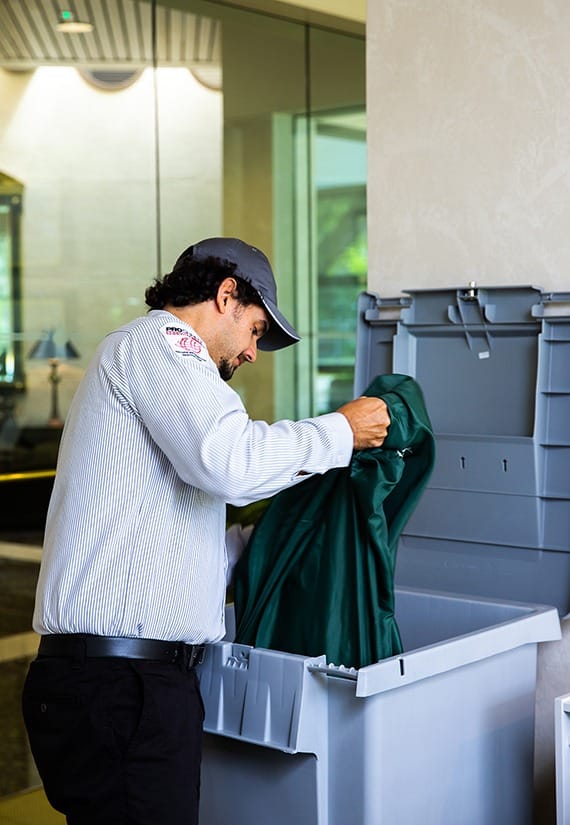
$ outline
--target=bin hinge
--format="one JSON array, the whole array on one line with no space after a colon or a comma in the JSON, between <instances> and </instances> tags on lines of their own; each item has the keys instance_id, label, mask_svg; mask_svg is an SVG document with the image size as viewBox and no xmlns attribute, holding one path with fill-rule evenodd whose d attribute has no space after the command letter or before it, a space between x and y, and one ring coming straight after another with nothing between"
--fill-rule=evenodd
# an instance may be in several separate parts
<instances>
[{"instance_id":1,"label":"bin hinge","mask_svg":"<svg viewBox=\"0 0 570 825\"><path fill-rule=\"evenodd\" d=\"M364 319L371 326L375 326L399 321L403 310L411 306L411 298L406 297L388 298L381 298L375 294L374 299L374 306L364 310Z\"/></svg>"},{"instance_id":2,"label":"bin hinge","mask_svg":"<svg viewBox=\"0 0 570 825\"><path fill-rule=\"evenodd\" d=\"M311 672L319 672L331 677L351 680L356 681L358 677L358 672L356 668L352 667L347 667L343 665L337 665L330 663L331 664L315 665L309 665L307 669Z\"/></svg>"},{"instance_id":3,"label":"bin hinge","mask_svg":"<svg viewBox=\"0 0 570 825\"><path fill-rule=\"evenodd\" d=\"M456 305L449 304L448 309L448 316L451 322L462 326L469 349L480 359L490 358L492 345L478 288L475 281L471 281L466 289L457 289L457 301Z\"/></svg>"},{"instance_id":4,"label":"bin hinge","mask_svg":"<svg viewBox=\"0 0 570 825\"><path fill-rule=\"evenodd\" d=\"M535 305L532 309L532 313L533 317L542 318L548 318L552 317L565 319L570 319L570 292L559 293L550 293L543 296L540 304Z\"/></svg>"}]
</instances>

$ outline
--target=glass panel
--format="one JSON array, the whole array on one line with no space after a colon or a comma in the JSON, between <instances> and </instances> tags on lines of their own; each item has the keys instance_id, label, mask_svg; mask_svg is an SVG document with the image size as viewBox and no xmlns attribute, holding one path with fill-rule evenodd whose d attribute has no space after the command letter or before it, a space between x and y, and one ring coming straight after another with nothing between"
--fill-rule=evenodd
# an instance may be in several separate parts
<instances>
[{"instance_id":1,"label":"glass panel","mask_svg":"<svg viewBox=\"0 0 570 825\"><path fill-rule=\"evenodd\" d=\"M0 172L0 418L4 423L0 423L0 444L5 436L4 416L11 413L13 402L13 391L23 389L23 366L22 359L21 328L20 235L20 220L22 197L22 188L21 183Z\"/></svg>"},{"instance_id":2,"label":"glass panel","mask_svg":"<svg viewBox=\"0 0 570 825\"><path fill-rule=\"evenodd\" d=\"M272 262L278 284L280 308L297 325L296 282L293 276L294 268L292 234L292 180L293 170L291 122L294 115L305 108L306 69L305 60L306 34L303 26L253 13L221 8L212 3L212 13L220 19L223 87L223 206L222 225L224 234L239 237L261 248ZM232 380L232 385L241 395L252 417L269 420L295 416L295 394L293 386L294 358L286 351L278 353L259 353L255 368L241 368ZM204 11L209 4L201 4Z\"/></svg>"},{"instance_id":3,"label":"glass panel","mask_svg":"<svg viewBox=\"0 0 570 825\"><path fill-rule=\"evenodd\" d=\"M30 630L43 527L62 427L53 425L53 395L55 391L62 420L84 368L98 342L110 330L143 311L142 292L157 270L157 238L154 81L150 31L152 7L149 3L120 0L125 28L106 16L107 4L87 4L95 16L96 35L64 35L55 32L57 8L50 2L2 1L0 14L0 82L0 194L4 197L8 175L17 180L23 190L21 215L3 208L0 217L0 306L11 302L11 313L2 313L0 336L12 339L0 345L7 353L2 372L18 381L15 355L19 346L23 357L22 387L17 392L4 381L0 389L0 692L0 797L39 783L21 721L20 694L28 662L37 649L37 637ZM124 61L143 71L130 86L102 88L77 71L76 66L118 69ZM22 797L20 810L8 800L0 800L0 820L23 821L27 809L32 822L57 821L54 813L26 807ZM49 332L66 357L60 360L58 382L51 381L50 358L29 356L36 343L49 343ZM22 304L13 288L12 272L19 259ZM46 347L38 347L37 355L48 355ZM65 342L70 341L80 357L70 358L75 352ZM15 206L9 198L1 206Z\"/></svg>"},{"instance_id":4,"label":"glass panel","mask_svg":"<svg viewBox=\"0 0 570 825\"><path fill-rule=\"evenodd\" d=\"M166 268L181 249L194 238L219 232L240 237L262 248L272 260L278 281L280 305L304 338L298 346L273 354L260 353L255 369L240 369L232 381L253 417L268 419L310 415L334 404L335 399L350 393L356 308L354 298L366 278L365 190L364 40L213 4L188 2L189 16L195 8L203 26L217 20L213 41L220 56L220 70L215 80L223 122L219 133L206 112L200 119L205 135L210 127L202 190L196 188L191 166L173 162L178 144L168 145L163 129L164 117L160 117L159 141L162 262ZM321 219L329 232L334 199L343 212L336 220L343 223L342 248L353 246L352 256L345 248L343 271L318 271L326 241L319 241ZM343 329L346 345L340 362L319 356L318 329L330 338L334 300L344 302ZM219 179L210 173L209 159L219 148L224 167ZM186 191L186 219L181 224L179 194ZM158 110L162 113L163 91L159 85ZM335 393L321 391L324 385L339 388ZM219 194L220 214L216 211L215 194ZM320 276L326 276L320 298ZM198 218L207 223L202 232ZM352 304L344 303L348 293Z\"/></svg>"},{"instance_id":5,"label":"glass panel","mask_svg":"<svg viewBox=\"0 0 570 825\"><path fill-rule=\"evenodd\" d=\"M309 331L306 341L298 347L296 375L304 377L305 387L299 386L298 407L300 414L317 414L333 410L352 397L356 331L356 304L358 293L367 286L366 190L366 139L364 43L359 39L321 31L310 31L310 111L295 118L296 218L296 243L298 290L304 297L304 311Z\"/></svg>"},{"instance_id":6,"label":"glass panel","mask_svg":"<svg viewBox=\"0 0 570 825\"><path fill-rule=\"evenodd\" d=\"M98 342L108 331L144 311L142 292L157 270L157 236L154 80L152 68L151 4L122 0L125 28L109 37L113 20L107 20L98 3L93 5L95 33L74 36L57 33L39 6L32 6L29 17L13 15L9 24L18 57L3 53L0 65L0 94L3 104L0 126L0 172L15 173L25 194L21 218L21 302L22 330L13 346L20 347L23 358L22 380L26 390L10 400L18 433L11 446L4 440L0 460L0 472L54 468L61 423L85 366ZM51 340L62 355L56 376L52 371L45 347L34 345ZM92 79L94 71L108 79L106 88ZM4 261L10 243L3 232ZM35 27L36 38L27 38L29 25ZM16 327L12 316L10 335ZM60 415L53 416L54 402Z\"/></svg>"},{"instance_id":7,"label":"glass panel","mask_svg":"<svg viewBox=\"0 0 570 825\"><path fill-rule=\"evenodd\" d=\"M12 251L11 210L9 205L0 201L0 383L12 383L14 376L13 329L12 318L12 302L13 298L12 281L12 267L13 255Z\"/></svg>"},{"instance_id":8,"label":"glass panel","mask_svg":"<svg viewBox=\"0 0 570 825\"><path fill-rule=\"evenodd\" d=\"M356 308L358 294L367 286L366 185L366 155L364 111L346 112L340 111L328 116L322 115L316 116L315 173L317 223L318 337L316 413L329 412L351 398L353 388L356 335Z\"/></svg>"}]
</instances>

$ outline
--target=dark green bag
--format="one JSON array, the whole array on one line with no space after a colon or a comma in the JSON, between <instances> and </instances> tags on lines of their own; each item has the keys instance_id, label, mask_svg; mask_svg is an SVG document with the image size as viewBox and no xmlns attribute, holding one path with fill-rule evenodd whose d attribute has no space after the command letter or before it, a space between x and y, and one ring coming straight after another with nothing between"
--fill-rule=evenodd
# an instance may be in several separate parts
<instances>
[{"instance_id":1,"label":"dark green bag","mask_svg":"<svg viewBox=\"0 0 570 825\"><path fill-rule=\"evenodd\" d=\"M326 654L328 661L358 668L403 650L394 614L394 573L398 539L427 482L434 463L434 441L431 426L419 385L409 376L395 374L377 377L363 394L384 398L392 421L383 448L354 452L350 465L307 480L274 496L263 514L235 571L236 642L310 656Z\"/></svg>"}]
</instances>

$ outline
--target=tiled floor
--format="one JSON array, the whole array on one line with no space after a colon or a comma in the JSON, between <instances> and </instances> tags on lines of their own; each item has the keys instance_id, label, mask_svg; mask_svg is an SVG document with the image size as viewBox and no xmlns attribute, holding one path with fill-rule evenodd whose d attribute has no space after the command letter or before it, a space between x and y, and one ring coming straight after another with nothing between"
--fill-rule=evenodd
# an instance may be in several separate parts
<instances>
[{"instance_id":1,"label":"tiled floor","mask_svg":"<svg viewBox=\"0 0 570 825\"><path fill-rule=\"evenodd\" d=\"M40 548L36 546L28 546L12 542L0 542L0 743L0 801L29 788L31 784L37 785L38 780L29 749L20 710L20 697L29 662L36 654L38 639L31 629L31 625L35 588L39 567ZM0 824L9 823L4 811L0 807ZM19 805L17 796L9 803ZM37 819L35 824L40 825L43 820Z\"/></svg>"},{"instance_id":2,"label":"tiled floor","mask_svg":"<svg viewBox=\"0 0 570 825\"><path fill-rule=\"evenodd\" d=\"M41 789L35 789L0 799L0 825L65 825L65 817L51 808Z\"/></svg>"}]
</instances>

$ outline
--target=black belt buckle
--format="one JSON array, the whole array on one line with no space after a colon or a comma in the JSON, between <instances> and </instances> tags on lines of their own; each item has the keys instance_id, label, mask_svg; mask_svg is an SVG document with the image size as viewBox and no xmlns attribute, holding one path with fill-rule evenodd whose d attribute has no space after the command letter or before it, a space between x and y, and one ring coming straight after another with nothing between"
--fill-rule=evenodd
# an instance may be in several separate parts
<instances>
[{"instance_id":1,"label":"black belt buckle","mask_svg":"<svg viewBox=\"0 0 570 825\"><path fill-rule=\"evenodd\" d=\"M182 658L184 666L187 670L191 670L194 666L202 663L204 658L205 646L203 645L194 645L182 644Z\"/></svg>"}]
</instances>

